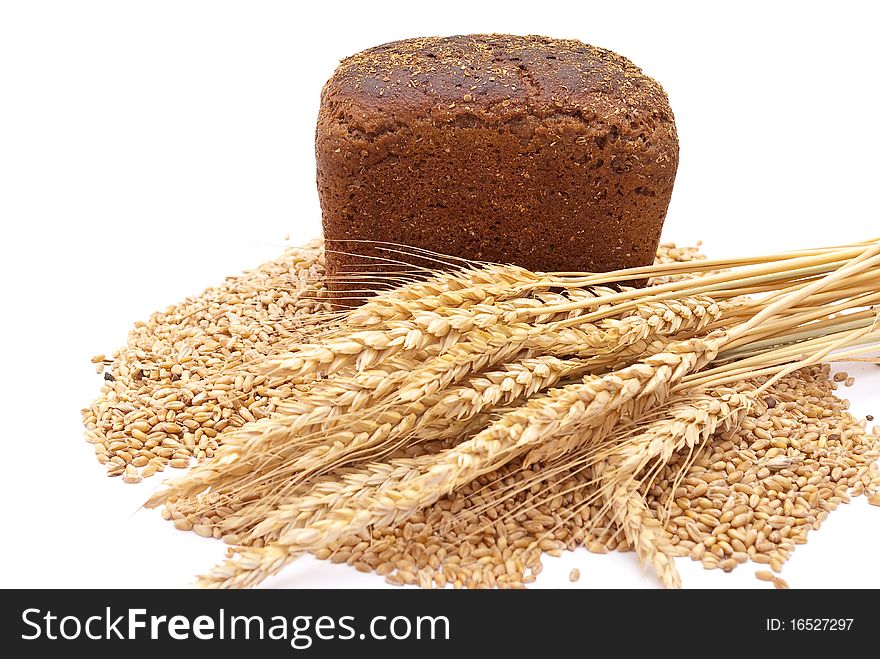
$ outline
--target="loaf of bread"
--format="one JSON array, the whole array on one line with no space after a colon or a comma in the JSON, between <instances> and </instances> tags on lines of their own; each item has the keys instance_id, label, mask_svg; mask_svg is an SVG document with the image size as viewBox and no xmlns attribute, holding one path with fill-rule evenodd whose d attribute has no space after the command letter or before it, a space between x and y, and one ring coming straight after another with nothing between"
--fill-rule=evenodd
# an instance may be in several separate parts
<instances>
[{"instance_id":1,"label":"loaf of bread","mask_svg":"<svg viewBox=\"0 0 880 659\"><path fill-rule=\"evenodd\" d=\"M330 275L341 275L365 269L378 270L393 253L378 249L372 241L403 244L469 259L517 264L533 270L604 271L652 263L672 191L678 160L678 144L673 115L663 88L623 56L579 42L534 36L471 35L403 40L376 47L343 60L323 90L316 135L317 177ZM338 292L347 286L332 283Z\"/></svg>"}]
</instances>

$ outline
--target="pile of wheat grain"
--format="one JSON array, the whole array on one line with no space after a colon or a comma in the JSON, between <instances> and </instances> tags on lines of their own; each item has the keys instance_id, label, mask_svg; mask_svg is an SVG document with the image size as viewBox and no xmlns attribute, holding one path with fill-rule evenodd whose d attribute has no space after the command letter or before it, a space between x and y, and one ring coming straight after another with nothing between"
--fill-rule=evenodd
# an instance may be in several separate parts
<instances>
[{"instance_id":1,"label":"pile of wheat grain","mask_svg":"<svg viewBox=\"0 0 880 659\"><path fill-rule=\"evenodd\" d=\"M586 276L557 278L503 266L473 268L409 284L382 295L323 330L303 329L303 318L286 328L315 343L295 345L295 335L262 343L253 360L239 354L198 374L203 391L222 390L220 419L233 418L210 437L225 444L217 456L151 499L177 527L236 545L236 559L216 569L202 585L252 586L303 552L384 575L390 583L469 587L519 587L536 579L542 554L583 545L594 551L634 548L667 586L679 585L672 557L685 553L726 571L749 557L777 568L822 516L817 511L837 504L843 490L874 492L876 443L831 394L827 372L807 364L872 332L868 276L877 254L862 245L826 256L824 249L789 258L787 268L768 269L738 286L720 272L736 261L700 265L698 250L666 245L658 255L659 270L645 269L654 287L641 292L604 286ZM115 451L112 472L139 479L124 456L152 449L132 435L143 415L178 427L190 449L198 428L176 422L195 419L193 395L169 419L146 408L156 396L131 396L131 378L85 413L93 438ZM233 401L268 379L276 392L258 419L242 419ZM308 276L293 299L319 306L303 313L318 325L330 316L318 278ZM116 395L126 398L128 416L99 426ZM857 309L838 332L837 311ZM814 396L806 410L785 397ZM743 292L771 293L763 302L740 296ZM699 276L715 297L696 293ZM801 276L794 266L808 260L812 270ZM822 436L815 447L797 434ZM319 250L308 268L320 269ZM840 462L829 468L828 449ZM742 382L753 371L766 377ZM168 432L152 423L151 433ZM759 445L769 433L771 447Z\"/></svg>"},{"instance_id":2,"label":"pile of wheat grain","mask_svg":"<svg viewBox=\"0 0 880 659\"><path fill-rule=\"evenodd\" d=\"M263 375L249 376L241 372L242 366L259 357L275 353L286 343L306 340L330 310L324 285L323 247L319 240L301 248L289 248L278 258L241 275L230 277L222 284L153 314L147 321L137 322L129 334L127 345L108 358L101 354L93 358L105 380L99 397L82 412L87 440L93 444L98 461L106 465L108 476L122 476L126 482L135 483L168 467L187 468L192 457L201 460L212 456L223 433L270 414L292 394L291 382Z\"/></svg>"}]
</instances>

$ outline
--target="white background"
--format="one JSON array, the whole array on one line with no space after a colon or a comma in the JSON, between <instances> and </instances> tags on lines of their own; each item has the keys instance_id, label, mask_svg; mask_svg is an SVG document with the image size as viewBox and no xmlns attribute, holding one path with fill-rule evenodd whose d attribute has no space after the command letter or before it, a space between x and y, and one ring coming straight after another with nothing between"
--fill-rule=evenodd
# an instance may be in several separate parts
<instances>
[{"instance_id":1,"label":"white background","mask_svg":"<svg viewBox=\"0 0 880 659\"><path fill-rule=\"evenodd\" d=\"M88 357L120 347L133 320L280 253L284 234L301 243L320 232L312 143L320 89L340 58L370 46L404 37L480 32L506 32L576 38L623 53L666 87L677 118L682 160L665 237L686 244L702 238L711 255L778 250L865 239L878 233L877 24L861 3L731 3L725 11L719 3L511 2L181 2L0 2L0 220L3 228L2 405L0 586L184 586L223 555L222 545L176 531L155 512L137 509L159 479L134 487L106 477L81 436L80 412L101 385ZM794 587L880 586L876 549L880 540L880 511L861 500L836 512L787 565L783 574ZM581 553L549 560L538 586L569 587L567 572L576 565L584 575L575 587L656 585L651 575L641 576L632 554L596 556ZM281 586L378 586L384 581L349 568L303 560L270 583ZM760 587L748 565L727 576L681 560L685 586ZM849 369L865 373L851 393L856 414L879 413L877 368Z\"/></svg>"}]
</instances>

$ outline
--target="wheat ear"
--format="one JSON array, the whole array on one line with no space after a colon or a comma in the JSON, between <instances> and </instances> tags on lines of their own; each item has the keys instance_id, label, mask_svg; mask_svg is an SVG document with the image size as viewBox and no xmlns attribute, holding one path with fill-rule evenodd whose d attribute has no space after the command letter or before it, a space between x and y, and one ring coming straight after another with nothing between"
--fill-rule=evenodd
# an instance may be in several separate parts
<instances>
[{"instance_id":1,"label":"wheat ear","mask_svg":"<svg viewBox=\"0 0 880 659\"><path fill-rule=\"evenodd\" d=\"M614 487L611 497L611 511L614 519L620 527L626 539L635 550L642 565L650 564L665 588L680 589L681 582L679 574L674 564L674 549L663 526L652 516L642 495L623 486Z\"/></svg>"},{"instance_id":2,"label":"wheat ear","mask_svg":"<svg viewBox=\"0 0 880 659\"><path fill-rule=\"evenodd\" d=\"M711 359L727 335L718 333L705 339L694 339L674 344L669 352L648 357L641 363L603 377L589 377L586 382L552 390L507 413L477 435L441 453L422 457L415 461L389 465L392 474L402 467L406 470L400 478L391 478L375 491L376 501L370 501L369 487L348 487L348 494L356 494L357 509L351 511L353 517L362 516L363 508L375 508L378 523L385 524L404 519L415 510L429 504L479 475L496 468L530 447L561 435L568 435L586 428L601 426L607 413L638 397L651 395L660 387L667 386ZM313 537L309 529L292 528L280 541L298 544L298 538ZM326 524L324 520L316 520L329 537L339 537L339 524ZM338 506L334 503L333 516L337 522L342 519ZM331 498L345 502L347 498L336 492ZM384 471L385 466L371 465L375 470ZM369 474L364 484L368 486L374 475Z\"/></svg>"},{"instance_id":3,"label":"wheat ear","mask_svg":"<svg viewBox=\"0 0 880 659\"><path fill-rule=\"evenodd\" d=\"M621 318L608 318L595 324L573 325L561 322L533 330L524 347L559 356L593 356L623 352L627 347L652 337L678 335L684 333L697 333L711 323L720 319L726 310L738 307L727 301L719 303L705 296L641 304L632 313Z\"/></svg>"},{"instance_id":4,"label":"wheat ear","mask_svg":"<svg viewBox=\"0 0 880 659\"><path fill-rule=\"evenodd\" d=\"M621 370L616 373L626 373L633 369L640 369L647 374L649 368L654 367L660 369L654 378L646 382L640 392L640 396L654 395L658 402L663 402L668 394L670 382L676 382L689 373L699 369L712 360L727 339L724 332L718 331L703 339L695 339L673 342L667 345L664 352L643 359L641 363ZM527 466L547 459L551 457L566 454L588 443L592 438L590 434L578 433L559 434L532 448L524 462ZM629 386L634 387L632 383L637 381L630 381Z\"/></svg>"},{"instance_id":5,"label":"wheat ear","mask_svg":"<svg viewBox=\"0 0 880 659\"><path fill-rule=\"evenodd\" d=\"M517 266L493 265L437 273L427 280L412 283L377 295L347 314L346 321L351 327L373 327L389 321L411 318L414 312L433 311L442 308L462 308L474 303L478 304L517 297L524 291L532 288L543 279L542 275Z\"/></svg>"},{"instance_id":6,"label":"wheat ear","mask_svg":"<svg viewBox=\"0 0 880 659\"><path fill-rule=\"evenodd\" d=\"M670 588L680 588L680 578L672 560L674 549L661 523L652 515L639 491L641 484L639 477L652 462L653 466L643 478L655 473L670 460L673 454L685 448L692 450L706 442L714 433L732 430L738 426L750 408L753 397L731 390L716 389L705 393L679 394L669 407L664 418L650 423L631 439L620 442L608 450L597 468L602 475L600 488L615 519L622 529L627 540L634 546L643 565L651 564L663 586Z\"/></svg>"},{"instance_id":7,"label":"wheat ear","mask_svg":"<svg viewBox=\"0 0 880 659\"><path fill-rule=\"evenodd\" d=\"M728 389L717 388L701 392L687 392L677 395L670 405L665 418L648 424L639 434L615 447L610 460L614 467L626 476L634 476L640 473L653 461L663 464L669 461L674 453L687 448L693 448L708 440L713 434L729 431L737 427L751 407L754 401L751 395Z\"/></svg>"}]
</instances>

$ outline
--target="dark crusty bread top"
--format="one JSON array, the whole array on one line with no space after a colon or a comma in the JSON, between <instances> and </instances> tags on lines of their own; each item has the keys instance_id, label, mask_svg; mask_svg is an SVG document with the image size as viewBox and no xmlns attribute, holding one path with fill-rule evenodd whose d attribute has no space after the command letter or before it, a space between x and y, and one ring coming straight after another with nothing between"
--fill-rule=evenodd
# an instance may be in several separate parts
<instances>
[{"instance_id":1,"label":"dark crusty bread top","mask_svg":"<svg viewBox=\"0 0 880 659\"><path fill-rule=\"evenodd\" d=\"M556 115L576 116L588 122L617 123L625 119L633 128L646 122L651 129L673 121L666 94L658 83L643 74L632 62L616 53L576 41L533 36L489 35L467 35L410 39L374 47L343 60L321 93L324 117L345 124L351 130L375 135L394 129L414 117L439 122L467 119L492 125L526 114L541 118Z\"/></svg>"}]
</instances>

